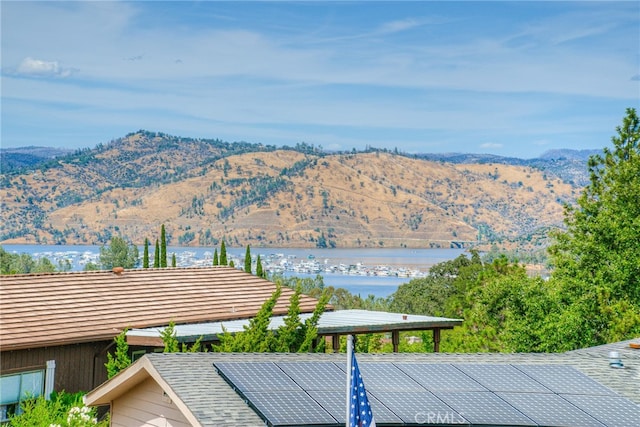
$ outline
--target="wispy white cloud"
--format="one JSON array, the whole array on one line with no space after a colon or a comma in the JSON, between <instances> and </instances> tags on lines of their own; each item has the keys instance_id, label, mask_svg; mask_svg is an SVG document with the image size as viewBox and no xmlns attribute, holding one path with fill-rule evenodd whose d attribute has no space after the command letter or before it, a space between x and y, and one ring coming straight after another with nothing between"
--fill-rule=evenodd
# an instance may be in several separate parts
<instances>
[{"instance_id":1,"label":"wispy white cloud","mask_svg":"<svg viewBox=\"0 0 640 427\"><path fill-rule=\"evenodd\" d=\"M107 128L127 124L126 132L140 128L207 137L290 144L302 141L341 148L394 145L410 152L459 144L458 152L478 148L481 141L510 141L498 146L485 144L481 149L535 150L535 141L547 140L550 147L574 141L596 140L598 132L605 132L605 144L622 109L611 111L637 99L637 65L624 49L633 50L633 41L609 25L618 14L608 12L592 20L595 30L550 12L531 17L523 13L497 24L489 12L480 17L447 11L443 3L401 2L374 17L357 3L342 5L334 16L329 12L332 2L307 4L259 2L253 5L271 13L253 13L228 2L161 2L159 6L146 2L9 2L3 6L3 96L37 112L43 125L53 115L77 126L78 120ZM582 13L590 16L592 7L573 2L566 9L588 9ZM17 75L71 77L61 78L18 79ZM70 109L45 112L51 105L70 105ZM3 115L12 114L13 103L4 105ZM531 8L535 11L555 8L546 4ZM516 3L508 9L530 6Z\"/></svg>"},{"instance_id":2,"label":"wispy white cloud","mask_svg":"<svg viewBox=\"0 0 640 427\"><path fill-rule=\"evenodd\" d=\"M23 59L15 69L14 74L21 76L38 77L59 77L63 78L71 76L75 70L71 68L61 67L57 61L49 61L28 57Z\"/></svg>"},{"instance_id":3,"label":"wispy white cloud","mask_svg":"<svg viewBox=\"0 0 640 427\"><path fill-rule=\"evenodd\" d=\"M420 25L416 20L410 18L406 18L408 19L397 20L384 23L378 30L377 33L387 34L405 31L412 28L416 27Z\"/></svg>"}]
</instances>

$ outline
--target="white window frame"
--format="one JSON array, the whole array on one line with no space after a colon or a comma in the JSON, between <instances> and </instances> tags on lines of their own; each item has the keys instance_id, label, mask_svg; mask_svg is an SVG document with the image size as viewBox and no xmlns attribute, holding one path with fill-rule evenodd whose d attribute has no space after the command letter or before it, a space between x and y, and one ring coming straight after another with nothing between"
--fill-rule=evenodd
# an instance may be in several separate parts
<instances>
[{"instance_id":1,"label":"white window frame","mask_svg":"<svg viewBox=\"0 0 640 427\"><path fill-rule=\"evenodd\" d=\"M9 420L8 415L11 409L11 414L20 414L21 410L20 406L21 402L27 399L37 397L44 395L47 400L50 398L50 395L53 391L55 375L55 360L46 361L46 367L42 369L31 369L1 376L0 378L6 378L14 376L18 376L20 379L18 401L8 401L0 404L0 423L4 423ZM29 394L24 390L23 381L24 376L33 374L40 373L40 390L33 394ZM4 394L0 389L0 396Z\"/></svg>"}]
</instances>

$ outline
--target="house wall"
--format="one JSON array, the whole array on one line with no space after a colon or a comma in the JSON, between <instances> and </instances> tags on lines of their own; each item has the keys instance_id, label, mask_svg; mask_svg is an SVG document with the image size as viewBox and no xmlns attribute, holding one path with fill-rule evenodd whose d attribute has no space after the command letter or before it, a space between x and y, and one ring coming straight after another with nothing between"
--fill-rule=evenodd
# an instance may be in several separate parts
<instances>
[{"instance_id":1,"label":"house wall","mask_svg":"<svg viewBox=\"0 0 640 427\"><path fill-rule=\"evenodd\" d=\"M191 425L173 402L164 393L162 389L152 378L148 378L114 401L111 406L111 427L156 427L160 426L173 427L191 427Z\"/></svg>"},{"instance_id":2,"label":"house wall","mask_svg":"<svg viewBox=\"0 0 640 427\"><path fill-rule=\"evenodd\" d=\"M54 360L56 364L54 390L72 393L91 390L107 380L106 367L105 369L107 347L113 352L112 341L108 341L29 349L0 352L0 375L10 374L32 369L44 369L47 360Z\"/></svg>"}]
</instances>

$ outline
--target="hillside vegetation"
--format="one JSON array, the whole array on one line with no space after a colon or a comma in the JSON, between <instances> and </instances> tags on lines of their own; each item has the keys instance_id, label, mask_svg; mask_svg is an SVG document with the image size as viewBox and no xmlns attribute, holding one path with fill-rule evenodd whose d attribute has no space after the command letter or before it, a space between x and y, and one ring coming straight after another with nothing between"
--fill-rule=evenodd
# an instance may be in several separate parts
<instances>
[{"instance_id":1,"label":"hillside vegetation","mask_svg":"<svg viewBox=\"0 0 640 427\"><path fill-rule=\"evenodd\" d=\"M463 163L434 160L371 149L366 152L327 153L306 144L280 149L264 145L183 138L141 131L114 141L39 164L31 169L2 175L0 198L2 202L0 243L76 244L104 244L114 235L123 235L139 244L156 233L160 224L166 224L169 245L206 246L218 243L223 238L232 245L299 247L449 247L507 239L534 240L550 227L562 226L564 203L573 203L582 189L575 181L537 166L496 162Z\"/></svg>"}]
</instances>

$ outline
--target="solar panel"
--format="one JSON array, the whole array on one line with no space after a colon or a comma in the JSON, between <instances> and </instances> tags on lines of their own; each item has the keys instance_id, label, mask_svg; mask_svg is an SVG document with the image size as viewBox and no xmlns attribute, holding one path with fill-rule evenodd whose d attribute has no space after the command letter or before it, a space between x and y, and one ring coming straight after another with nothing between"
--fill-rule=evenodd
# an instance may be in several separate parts
<instances>
[{"instance_id":1,"label":"solar panel","mask_svg":"<svg viewBox=\"0 0 640 427\"><path fill-rule=\"evenodd\" d=\"M495 393L500 397L531 419L539 425L561 427L571 427L575 426L588 427L605 427L600 422L558 395L557 394L521 393Z\"/></svg>"},{"instance_id":2,"label":"solar panel","mask_svg":"<svg viewBox=\"0 0 640 427\"><path fill-rule=\"evenodd\" d=\"M495 394L490 392L436 392L434 394L466 419L473 424L501 426L499 425L518 426L537 426L537 424L510 405Z\"/></svg>"},{"instance_id":3,"label":"solar panel","mask_svg":"<svg viewBox=\"0 0 640 427\"><path fill-rule=\"evenodd\" d=\"M596 395L614 395L613 391L590 378L573 367L558 365L517 365L516 368L544 385L551 390L557 393L585 394Z\"/></svg>"},{"instance_id":4,"label":"solar panel","mask_svg":"<svg viewBox=\"0 0 640 427\"><path fill-rule=\"evenodd\" d=\"M618 396L599 396L585 395L563 394L561 396L609 427L627 427L640 425L640 406L632 401L626 398Z\"/></svg>"},{"instance_id":5,"label":"solar panel","mask_svg":"<svg viewBox=\"0 0 640 427\"><path fill-rule=\"evenodd\" d=\"M491 391L512 392L547 393L552 392L542 385L514 367L510 365L465 364L457 364L455 366L474 379Z\"/></svg>"},{"instance_id":6,"label":"solar panel","mask_svg":"<svg viewBox=\"0 0 640 427\"><path fill-rule=\"evenodd\" d=\"M392 390L401 391L425 391L425 389L399 369L391 363L359 363L359 367L367 390L373 392L380 390L388 391Z\"/></svg>"},{"instance_id":7,"label":"solar panel","mask_svg":"<svg viewBox=\"0 0 640 427\"><path fill-rule=\"evenodd\" d=\"M540 425L557 427L576 426L593 427L640 426L640 407L629 399L619 396L574 368L557 365L513 365L396 363L367 362L359 364L377 424L392 425L443 425L452 424L512 426L535 426ZM343 425L345 420L345 366L333 362L280 361L275 362L218 362L214 364L220 374L260 415L269 424L275 426L310 425Z\"/></svg>"},{"instance_id":8,"label":"solar panel","mask_svg":"<svg viewBox=\"0 0 640 427\"><path fill-rule=\"evenodd\" d=\"M404 423L411 424L453 424L468 425L469 423L461 414L453 409L428 391L404 392L390 392L375 392L375 396L383 404L394 412ZM375 416L377 422L377 413L373 412Z\"/></svg>"},{"instance_id":9,"label":"solar panel","mask_svg":"<svg viewBox=\"0 0 640 427\"><path fill-rule=\"evenodd\" d=\"M487 389L481 385L475 380L450 364L428 364L406 363L396 363L395 365L404 372L425 388L431 391L487 391Z\"/></svg>"},{"instance_id":10,"label":"solar panel","mask_svg":"<svg viewBox=\"0 0 640 427\"><path fill-rule=\"evenodd\" d=\"M300 390L298 391L280 391L248 392L244 394L250 403L265 420L273 426L310 425L333 425L337 424L337 420L333 417L304 391Z\"/></svg>"},{"instance_id":11,"label":"solar panel","mask_svg":"<svg viewBox=\"0 0 640 427\"><path fill-rule=\"evenodd\" d=\"M344 390L340 391L336 390L317 390L307 392L315 400L337 420L344 426L345 421L345 394ZM366 393L377 424L402 424L402 420L397 416L370 393Z\"/></svg>"},{"instance_id":12,"label":"solar panel","mask_svg":"<svg viewBox=\"0 0 640 427\"><path fill-rule=\"evenodd\" d=\"M227 381L242 392L251 391L295 390L300 390L300 387L275 364L271 362L216 362L214 365Z\"/></svg>"},{"instance_id":13,"label":"solar panel","mask_svg":"<svg viewBox=\"0 0 640 427\"><path fill-rule=\"evenodd\" d=\"M332 362L276 362L277 366L281 369L305 390L344 390L346 386L346 376L345 372Z\"/></svg>"}]
</instances>

